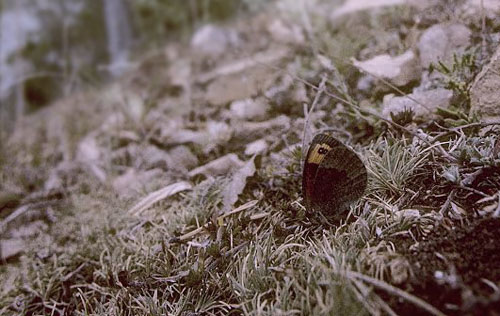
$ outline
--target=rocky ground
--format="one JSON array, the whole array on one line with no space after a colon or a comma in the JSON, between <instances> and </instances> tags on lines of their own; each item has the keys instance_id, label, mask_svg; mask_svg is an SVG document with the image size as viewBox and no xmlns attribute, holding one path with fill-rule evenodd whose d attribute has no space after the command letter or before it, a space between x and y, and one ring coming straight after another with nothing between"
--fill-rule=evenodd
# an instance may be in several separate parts
<instances>
[{"instance_id":1,"label":"rocky ground","mask_svg":"<svg viewBox=\"0 0 500 316\"><path fill-rule=\"evenodd\" d=\"M23 119L0 149L0 234L1 282L0 311L4 314L180 314L380 314L425 314L498 315L500 308L500 243L500 145L498 138L500 115L500 7L496 1L350 1L340 6L318 0L305 5L290 1L275 1L264 10L222 25L205 25L193 34L189 43L170 43L162 50L142 57L123 78L98 90L81 92ZM369 181L365 196L351 208L349 215L341 224L322 223L302 206L301 187L302 147L319 131L327 131L357 151L368 169Z\"/></svg>"}]
</instances>

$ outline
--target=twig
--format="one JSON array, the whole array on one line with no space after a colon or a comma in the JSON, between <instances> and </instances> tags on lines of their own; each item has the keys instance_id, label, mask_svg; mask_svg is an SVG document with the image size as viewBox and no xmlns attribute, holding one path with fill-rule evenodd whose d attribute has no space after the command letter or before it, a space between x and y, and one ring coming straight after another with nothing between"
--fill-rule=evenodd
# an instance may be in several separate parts
<instances>
[{"instance_id":1,"label":"twig","mask_svg":"<svg viewBox=\"0 0 500 316\"><path fill-rule=\"evenodd\" d=\"M29 210L30 210L29 205L23 205L15 210L15 211L8 216L1 222L0 223L0 233L2 233L4 228L6 227L8 223L9 223Z\"/></svg>"},{"instance_id":2,"label":"twig","mask_svg":"<svg viewBox=\"0 0 500 316\"><path fill-rule=\"evenodd\" d=\"M225 218L238 213L246 210L255 206L258 202L258 200L253 200L244 204L233 210L218 217L214 220L220 225L222 225L222 223ZM201 226L194 230L181 236L171 238L169 242L173 243L180 242L190 239L209 227L209 223L205 224L205 225ZM265 213L265 215L256 217L255 219L259 219L269 214ZM260 214L255 214L258 215Z\"/></svg>"},{"instance_id":3,"label":"twig","mask_svg":"<svg viewBox=\"0 0 500 316\"><path fill-rule=\"evenodd\" d=\"M456 191L455 190L451 190L453 191L448 195L447 199L440 209L439 213L442 215L444 215L445 212L448 208L454 196Z\"/></svg>"},{"instance_id":4,"label":"twig","mask_svg":"<svg viewBox=\"0 0 500 316\"><path fill-rule=\"evenodd\" d=\"M317 91L317 92L310 109L306 114L305 112L305 119L303 132L302 143L302 158L300 159L304 160L305 158L305 146L307 138L306 136L309 124L309 119L316 106L318 102L320 97L324 91L325 88L326 76L323 76L322 80Z\"/></svg>"},{"instance_id":5,"label":"twig","mask_svg":"<svg viewBox=\"0 0 500 316\"><path fill-rule=\"evenodd\" d=\"M482 196L483 197L489 197L489 195L485 194L486 193L480 191L476 189L461 185L458 185L455 187L469 191Z\"/></svg>"},{"instance_id":6,"label":"twig","mask_svg":"<svg viewBox=\"0 0 500 316\"><path fill-rule=\"evenodd\" d=\"M58 201L54 201L48 200L50 201L44 201L33 203L26 204L21 206L8 216L2 221L0 223L0 234L1 234L7 225L11 222L25 213L32 210L36 210L41 208L45 208L51 206L57 205Z\"/></svg>"},{"instance_id":7,"label":"twig","mask_svg":"<svg viewBox=\"0 0 500 316\"><path fill-rule=\"evenodd\" d=\"M436 123L435 124L439 127L443 129L446 129L448 131L440 133L435 136L434 135L434 139L437 139L445 136L452 133L457 133L460 135L459 131L460 132L464 129L476 127L481 127L481 128L489 126L498 125L500 125L500 122L475 122L477 123L472 123L452 128L446 128Z\"/></svg>"}]
</instances>

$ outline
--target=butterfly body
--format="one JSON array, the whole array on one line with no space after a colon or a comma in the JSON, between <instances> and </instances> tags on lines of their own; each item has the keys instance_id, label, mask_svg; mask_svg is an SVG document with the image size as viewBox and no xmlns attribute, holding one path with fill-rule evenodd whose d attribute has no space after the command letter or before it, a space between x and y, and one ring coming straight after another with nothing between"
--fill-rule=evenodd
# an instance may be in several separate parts
<instances>
[{"instance_id":1,"label":"butterfly body","mask_svg":"<svg viewBox=\"0 0 500 316\"><path fill-rule=\"evenodd\" d=\"M304 166L302 187L306 209L314 212L318 211L329 217L334 217L343 213L348 209L350 205L362 196L367 186L367 174L366 169L363 163L356 153L336 139L326 134L319 134L314 137L307 153Z\"/></svg>"}]
</instances>

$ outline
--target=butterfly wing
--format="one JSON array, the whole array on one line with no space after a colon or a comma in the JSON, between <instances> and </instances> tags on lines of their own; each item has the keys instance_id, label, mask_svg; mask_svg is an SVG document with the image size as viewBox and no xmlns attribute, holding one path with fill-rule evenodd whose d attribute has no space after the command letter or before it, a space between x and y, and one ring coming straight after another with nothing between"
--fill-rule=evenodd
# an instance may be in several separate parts
<instances>
[{"instance_id":1,"label":"butterfly wing","mask_svg":"<svg viewBox=\"0 0 500 316\"><path fill-rule=\"evenodd\" d=\"M342 144L331 136L324 134L318 134L313 139L307 153L303 170L302 189L305 205L307 209L311 209L315 190L314 185L318 168L326 156L332 149L337 147Z\"/></svg>"},{"instance_id":2,"label":"butterfly wing","mask_svg":"<svg viewBox=\"0 0 500 316\"><path fill-rule=\"evenodd\" d=\"M314 138L308 151L304 167L303 180L302 184L305 204L309 210L320 211L326 215L341 214L348 208L350 204L360 198L363 194L367 185L367 174L366 169L363 163L356 153L336 139L326 134L318 134Z\"/></svg>"},{"instance_id":3,"label":"butterfly wing","mask_svg":"<svg viewBox=\"0 0 500 316\"><path fill-rule=\"evenodd\" d=\"M367 173L365 165L354 151L337 141L337 145L328 152L316 170L316 174L314 182L312 199L311 204L313 209L321 211L326 214L340 214L347 210L350 204L359 199L363 194L367 185Z\"/></svg>"}]
</instances>

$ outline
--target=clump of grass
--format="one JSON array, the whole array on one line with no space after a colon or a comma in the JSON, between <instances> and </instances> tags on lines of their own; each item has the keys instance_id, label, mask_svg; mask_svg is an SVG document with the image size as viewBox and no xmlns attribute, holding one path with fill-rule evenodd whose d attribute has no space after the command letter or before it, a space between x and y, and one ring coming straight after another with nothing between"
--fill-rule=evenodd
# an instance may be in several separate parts
<instances>
[{"instance_id":1,"label":"clump of grass","mask_svg":"<svg viewBox=\"0 0 500 316\"><path fill-rule=\"evenodd\" d=\"M220 188L225 179L200 183L195 190L168 204L160 204L138 218L124 216L124 205L104 199L107 194L97 192L75 199L75 217L67 217L54 228L59 233L44 242L49 255L33 254L25 267L24 291L21 286L2 299L5 313L90 313L100 315L127 313L146 315L201 313L224 315L232 313L273 315L277 313L328 314L367 314L390 310L372 290L371 285L354 277L358 275L399 280L408 275L406 263L392 251L390 244L380 242L380 234L396 233L407 228L396 216L383 219L379 216L380 209L366 201L355 206L353 214L362 214L354 220L336 227L322 227L309 221L307 217L295 218L264 201L258 206L225 219L222 225L211 217L220 207ZM191 240L178 243L172 242L172 237L207 224L206 229ZM289 157L292 165L300 160Z\"/></svg>"},{"instance_id":2,"label":"clump of grass","mask_svg":"<svg viewBox=\"0 0 500 316\"><path fill-rule=\"evenodd\" d=\"M379 196L384 196L390 198L400 198L405 191L406 186L418 173L418 171L424 164L429 155L429 150L426 150L417 143L409 143L409 141L404 139L400 140L392 138L379 138L371 147L368 151L367 166L370 176L370 189L373 194Z\"/></svg>"},{"instance_id":3,"label":"clump of grass","mask_svg":"<svg viewBox=\"0 0 500 316\"><path fill-rule=\"evenodd\" d=\"M454 54L451 64L450 66L439 60L436 64L431 64L429 68L430 72L436 71L443 75L445 79L445 87L454 91L467 109L470 105L470 97L469 93L470 85L475 76L479 70L475 55L479 52L468 52L461 55Z\"/></svg>"}]
</instances>

